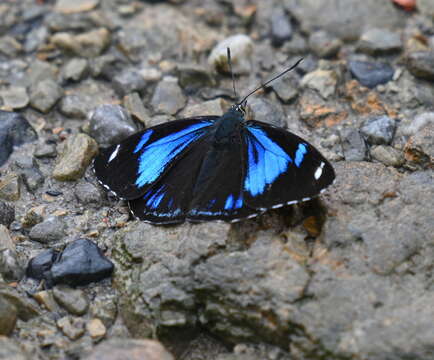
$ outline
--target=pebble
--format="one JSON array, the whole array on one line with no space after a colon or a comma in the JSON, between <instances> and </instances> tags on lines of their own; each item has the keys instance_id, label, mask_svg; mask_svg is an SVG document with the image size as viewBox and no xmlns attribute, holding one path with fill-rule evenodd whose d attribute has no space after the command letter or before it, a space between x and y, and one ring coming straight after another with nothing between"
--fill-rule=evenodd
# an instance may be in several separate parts
<instances>
[{"instance_id":1,"label":"pebble","mask_svg":"<svg viewBox=\"0 0 434 360\"><path fill-rule=\"evenodd\" d=\"M25 117L19 113L0 110L0 166L4 164L7 160L15 147L31 141L35 140L37 136L35 132Z\"/></svg>"},{"instance_id":2,"label":"pebble","mask_svg":"<svg viewBox=\"0 0 434 360\"><path fill-rule=\"evenodd\" d=\"M14 339L3 336L0 336L0 350L1 348L0 359L3 360L28 360L29 358L25 352L24 352L19 344Z\"/></svg>"},{"instance_id":3,"label":"pebble","mask_svg":"<svg viewBox=\"0 0 434 360\"><path fill-rule=\"evenodd\" d=\"M69 316L65 316L57 320L57 325L64 335L68 337L71 340L76 340L79 338L84 334L85 330L85 323L83 319L79 318L74 318Z\"/></svg>"},{"instance_id":4,"label":"pebble","mask_svg":"<svg viewBox=\"0 0 434 360\"><path fill-rule=\"evenodd\" d=\"M29 103L29 97L25 87L16 86L12 86L7 89L0 91L0 96L3 101L3 106L13 109L21 109L26 107Z\"/></svg>"},{"instance_id":5,"label":"pebble","mask_svg":"<svg viewBox=\"0 0 434 360\"><path fill-rule=\"evenodd\" d=\"M0 273L6 281L20 281L24 273L23 269L20 263L16 250L15 244L11 237L8 229L4 225L0 225Z\"/></svg>"},{"instance_id":6,"label":"pebble","mask_svg":"<svg viewBox=\"0 0 434 360\"><path fill-rule=\"evenodd\" d=\"M344 156L346 161L363 161L366 159L367 149L365 141L358 130L351 128L346 128L341 131L341 139L342 143L341 144Z\"/></svg>"},{"instance_id":7,"label":"pebble","mask_svg":"<svg viewBox=\"0 0 434 360\"><path fill-rule=\"evenodd\" d=\"M59 284L67 284L71 286L84 285L101 280L107 277L111 276L114 267L111 261L105 257L96 244L89 240L85 239L79 239L68 244L63 251L61 255L51 268L51 272L54 283Z\"/></svg>"},{"instance_id":8,"label":"pebble","mask_svg":"<svg viewBox=\"0 0 434 360\"><path fill-rule=\"evenodd\" d=\"M60 156L57 163L54 168L52 175L56 180L63 181L71 181L76 180L82 177L86 169L95 155L97 154L98 146L94 139L85 134L80 133L69 137L66 142L64 150Z\"/></svg>"},{"instance_id":9,"label":"pebble","mask_svg":"<svg viewBox=\"0 0 434 360\"><path fill-rule=\"evenodd\" d=\"M290 20L288 16L285 12L283 8L277 6L274 10L271 15L270 21L271 27L271 40L273 45L277 47L282 46L284 42L291 39L293 32L292 26Z\"/></svg>"},{"instance_id":10,"label":"pebble","mask_svg":"<svg viewBox=\"0 0 434 360\"><path fill-rule=\"evenodd\" d=\"M9 286L4 287L0 287L0 297L4 298L12 304L14 305L17 310L19 320L28 321L36 317L40 316L40 312L36 306L33 301L30 301L27 296L22 296L24 295L16 290L16 289Z\"/></svg>"},{"instance_id":11,"label":"pebble","mask_svg":"<svg viewBox=\"0 0 434 360\"><path fill-rule=\"evenodd\" d=\"M36 84L44 80L49 79L55 81L56 79L57 68L48 62L39 60L34 60L36 61L31 62L27 70L27 76L29 84L30 85Z\"/></svg>"},{"instance_id":12,"label":"pebble","mask_svg":"<svg viewBox=\"0 0 434 360\"><path fill-rule=\"evenodd\" d=\"M0 176L0 199L8 201L15 201L19 200L21 192L21 185L19 175L14 172L10 172L8 174Z\"/></svg>"},{"instance_id":13,"label":"pebble","mask_svg":"<svg viewBox=\"0 0 434 360\"><path fill-rule=\"evenodd\" d=\"M0 339L4 336L10 335L15 327L17 319L17 310L14 305L13 305L8 301L1 296L0 297ZM1 348L0 353L0 359L5 359L2 354L5 348ZM0 343L1 344L1 339Z\"/></svg>"},{"instance_id":14,"label":"pebble","mask_svg":"<svg viewBox=\"0 0 434 360\"><path fill-rule=\"evenodd\" d=\"M348 62L348 67L352 75L363 85L367 87L372 88L380 84L384 84L392 80L394 73L394 69L389 65L384 63L352 60Z\"/></svg>"},{"instance_id":15,"label":"pebble","mask_svg":"<svg viewBox=\"0 0 434 360\"><path fill-rule=\"evenodd\" d=\"M399 10L393 6L392 1L377 2L379 0L347 0L343 2L334 3L328 0L305 0L301 1L291 1L285 2L287 9L295 19L300 27L302 32L306 33L310 33L318 29L322 29L336 36L342 40L354 40L358 39L365 29L380 27L392 29L402 27L404 22L405 18Z\"/></svg>"},{"instance_id":16,"label":"pebble","mask_svg":"<svg viewBox=\"0 0 434 360\"><path fill-rule=\"evenodd\" d=\"M68 53L72 53L76 55L91 58L99 55L110 45L111 39L110 32L105 28L100 28L88 32L77 35L73 35L66 32L60 32L53 35L50 40L58 48Z\"/></svg>"},{"instance_id":17,"label":"pebble","mask_svg":"<svg viewBox=\"0 0 434 360\"><path fill-rule=\"evenodd\" d=\"M378 145L379 146L374 146L370 149L370 153L373 158L387 166L399 167L403 165L405 161L404 157L402 152L390 146Z\"/></svg>"},{"instance_id":18,"label":"pebble","mask_svg":"<svg viewBox=\"0 0 434 360\"><path fill-rule=\"evenodd\" d=\"M99 5L99 0L76 0L72 1L68 0L57 0L54 10L58 12L66 14L70 14L91 11Z\"/></svg>"},{"instance_id":19,"label":"pebble","mask_svg":"<svg viewBox=\"0 0 434 360\"><path fill-rule=\"evenodd\" d=\"M312 33L309 38L308 43L310 48L314 54L321 58L328 58L336 56L344 43L338 38L325 31L320 30Z\"/></svg>"},{"instance_id":20,"label":"pebble","mask_svg":"<svg viewBox=\"0 0 434 360\"><path fill-rule=\"evenodd\" d=\"M114 55L110 54L106 54L90 59L89 62L89 66L91 75L96 78L99 77L103 77L111 80L118 60Z\"/></svg>"},{"instance_id":21,"label":"pebble","mask_svg":"<svg viewBox=\"0 0 434 360\"><path fill-rule=\"evenodd\" d=\"M39 223L32 227L29 234L29 239L43 243L49 243L57 241L63 238L65 235L66 226L63 220L58 217L54 216L50 216L45 220L43 222Z\"/></svg>"},{"instance_id":22,"label":"pebble","mask_svg":"<svg viewBox=\"0 0 434 360\"><path fill-rule=\"evenodd\" d=\"M91 206L97 207L97 206L101 205L102 201L102 196L99 190L96 186L91 183L87 182L82 182L77 184L75 188L74 193L77 198L82 205Z\"/></svg>"},{"instance_id":23,"label":"pebble","mask_svg":"<svg viewBox=\"0 0 434 360\"><path fill-rule=\"evenodd\" d=\"M84 315L87 311L89 307L89 303L87 298L82 290L78 289L73 289L69 287L61 285L63 286L55 286L53 289L53 294L54 298L58 304L67 310L70 314L79 316Z\"/></svg>"},{"instance_id":24,"label":"pebble","mask_svg":"<svg viewBox=\"0 0 434 360\"><path fill-rule=\"evenodd\" d=\"M46 79L36 83L31 87L30 92L30 105L34 108L46 114L57 102L61 98L63 94L63 90L54 80Z\"/></svg>"},{"instance_id":25,"label":"pebble","mask_svg":"<svg viewBox=\"0 0 434 360\"><path fill-rule=\"evenodd\" d=\"M56 145L52 143L40 143L36 145L33 155L37 158L43 159L44 158L55 158L57 155Z\"/></svg>"},{"instance_id":26,"label":"pebble","mask_svg":"<svg viewBox=\"0 0 434 360\"><path fill-rule=\"evenodd\" d=\"M135 92L127 95L123 98L123 105L132 117L137 120L145 126L150 120L150 115L148 110L144 106L139 94Z\"/></svg>"},{"instance_id":27,"label":"pebble","mask_svg":"<svg viewBox=\"0 0 434 360\"><path fill-rule=\"evenodd\" d=\"M122 71L114 76L112 80L112 85L118 95L122 97L133 92L142 92L147 86L147 84L143 78L137 70L129 68Z\"/></svg>"},{"instance_id":28,"label":"pebble","mask_svg":"<svg viewBox=\"0 0 434 360\"><path fill-rule=\"evenodd\" d=\"M331 70L325 70L319 69L305 75L301 81L301 85L308 88L315 90L325 99L330 97L335 94L336 90L337 82L337 75L335 71Z\"/></svg>"},{"instance_id":29,"label":"pebble","mask_svg":"<svg viewBox=\"0 0 434 360\"><path fill-rule=\"evenodd\" d=\"M19 56L23 49L21 43L17 41L14 37L6 35L7 36L0 37L0 54L2 54L7 57L11 58L15 58Z\"/></svg>"},{"instance_id":30,"label":"pebble","mask_svg":"<svg viewBox=\"0 0 434 360\"><path fill-rule=\"evenodd\" d=\"M420 51L418 52L414 52L410 53L407 57L407 66L409 71L416 77L424 79L434 81L434 51Z\"/></svg>"},{"instance_id":31,"label":"pebble","mask_svg":"<svg viewBox=\"0 0 434 360\"><path fill-rule=\"evenodd\" d=\"M45 206L43 205L38 205L40 206L33 207L26 211L25 215L24 216L21 221L24 228L30 228L39 223L43 221L45 213Z\"/></svg>"},{"instance_id":32,"label":"pebble","mask_svg":"<svg viewBox=\"0 0 434 360\"><path fill-rule=\"evenodd\" d=\"M390 144L393 138L395 131L396 127L395 120L385 115L378 117L372 117L366 120L363 124L360 129L361 132L366 138L369 143L378 145L385 144Z\"/></svg>"},{"instance_id":33,"label":"pebble","mask_svg":"<svg viewBox=\"0 0 434 360\"><path fill-rule=\"evenodd\" d=\"M26 268L26 275L31 278L38 280L46 279L48 283L52 284L51 272L51 268L53 264L56 260L59 254L58 252L51 248L44 251L39 254L31 259L28 264Z\"/></svg>"},{"instance_id":34,"label":"pebble","mask_svg":"<svg viewBox=\"0 0 434 360\"><path fill-rule=\"evenodd\" d=\"M434 122L428 123L413 135L408 141L405 146L405 155L406 159L425 168L432 169L434 166Z\"/></svg>"},{"instance_id":35,"label":"pebble","mask_svg":"<svg viewBox=\"0 0 434 360\"><path fill-rule=\"evenodd\" d=\"M379 28L372 28L362 34L357 45L357 49L361 52L366 53L372 55L378 55L391 53L399 51L402 49L402 42L399 33L391 31L387 29Z\"/></svg>"},{"instance_id":36,"label":"pebble","mask_svg":"<svg viewBox=\"0 0 434 360\"><path fill-rule=\"evenodd\" d=\"M126 110L122 107L118 105L107 105L99 105L90 115L89 126L89 133L97 142L101 146L106 146L115 144L136 132L138 130L136 125L131 118Z\"/></svg>"},{"instance_id":37,"label":"pebble","mask_svg":"<svg viewBox=\"0 0 434 360\"><path fill-rule=\"evenodd\" d=\"M42 290L44 291L39 291L34 294L33 293L33 298L41 305L46 309L51 312L58 312L58 306L54 299L53 294L51 290Z\"/></svg>"},{"instance_id":38,"label":"pebble","mask_svg":"<svg viewBox=\"0 0 434 360\"><path fill-rule=\"evenodd\" d=\"M69 81L78 82L86 76L89 69L88 62L86 59L80 58L72 58L62 67L61 72L61 78L65 81Z\"/></svg>"},{"instance_id":39,"label":"pebble","mask_svg":"<svg viewBox=\"0 0 434 360\"><path fill-rule=\"evenodd\" d=\"M24 51L27 53L31 53L37 50L41 45L45 43L49 35L49 31L47 27L45 26L40 26L33 29L27 34L24 45Z\"/></svg>"},{"instance_id":40,"label":"pebble","mask_svg":"<svg viewBox=\"0 0 434 360\"><path fill-rule=\"evenodd\" d=\"M229 46L231 53L232 67L233 73L238 75L251 73L251 58L253 51L253 41L247 35L239 34L227 38L218 43L212 50L208 58L208 63L219 72L230 73L227 56L227 49Z\"/></svg>"},{"instance_id":41,"label":"pebble","mask_svg":"<svg viewBox=\"0 0 434 360\"><path fill-rule=\"evenodd\" d=\"M71 94L63 97L59 103L59 111L64 115L70 118L82 119L86 118L88 113L94 105L94 100L89 96L81 94Z\"/></svg>"},{"instance_id":42,"label":"pebble","mask_svg":"<svg viewBox=\"0 0 434 360\"><path fill-rule=\"evenodd\" d=\"M154 340L142 339L118 338L115 337L101 343L94 348L90 354L82 360L98 360L102 359L107 360L122 360L126 359L133 360L141 360L145 359L154 360L174 360L174 357L158 342Z\"/></svg>"},{"instance_id":43,"label":"pebble","mask_svg":"<svg viewBox=\"0 0 434 360\"><path fill-rule=\"evenodd\" d=\"M224 101L220 98L216 98L218 99L202 102L198 104L189 105L184 109L181 116L186 118L191 117L207 115L215 115L219 116L223 115L224 111Z\"/></svg>"},{"instance_id":44,"label":"pebble","mask_svg":"<svg viewBox=\"0 0 434 360\"><path fill-rule=\"evenodd\" d=\"M424 112L412 118L410 123L403 125L403 123L402 122L399 131L400 133L405 136L411 136L415 134L428 124L430 123L434 123L434 112Z\"/></svg>"},{"instance_id":45,"label":"pebble","mask_svg":"<svg viewBox=\"0 0 434 360\"><path fill-rule=\"evenodd\" d=\"M96 318L94 318L87 322L86 327L87 330L89 334L93 340L98 340L104 337L106 333L106 328L104 324L100 319Z\"/></svg>"},{"instance_id":46,"label":"pebble","mask_svg":"<svg viewBox=\"0 0 434 360\"><path fill-rule=\"evenodd\" d=\"M0 224L5 226L8 227L15 219L15 210L13 206L5 202L0 200Z\"/></svg>"},{"instance_id":47,"label":"pebble","mask_svg":"<svg viewBox=\"0 0 434 360\"><path fill-rule=\"evenodd\" d=\"M97 318L101 320L105 326L107 328L111 327L116 320L118 313L117 302L118 298L117 294L113 293L111 294L103 294L95 297L91 302L89 311L91 316L94 318Z\"/></svg>"},{"instance_id":48,"label":"pebble","mask_svg":"<svg viewBox=\"0 0 434 360\"><path fill-rule=\"evenodd\" d=\"M38 165L35 160L31 157L25 156L26 157L20 156L22 157L18 157L15 163L19 169L19 173L23 182L27 189L30 193L34 193L44 182L44 176L40 170Z\"/></svg>"},{"instance_id":49,"label":"pebble","mask_svg":"<svg viewBox=\"0 0 434 360\"><path fill-rule=\"evenodd\" d=\"M279 99L285 104L290 103L298 96L298 80L291 76L286 76L279 79L274 82L270 85L273 89Z\"/></svg>"},{"instance_id":50,"label":"pebble","mask_svg":"<svg viewBox=\"0 0 434 360\"><path fill-rule=\"evenodd\" d=\"M182 109L183 109L185 105L187 100L180 87L179 86L176 78L171 78L167 77L160 81L157 85L155 89L154 93L152 97L151 104L153 108L155 113L160 113L165 114L174 115Z\"/></svg>"},{"instance_id":51,"label":"pebble","mask_svg":"<svg viewBox=\"0 0 434 360\"><path fill-rule=\"evenodd\" d=\"M195 91L201 88L208 87L215 87L217 84L215 77L210 73L208 69L194 64L188 64L184 65L178 65L176 69L176 73L178 77L180 86L188 91Z\"/></svg>"},{"instance_id":52,"label":"pebble","mask_svg":"<svg viewBox=\"0 0 434 360\"><path fill-rule=\"evenodd\" d=\"M281 107L276 103L270 101L262 97L254 97L249 99L247 106L247 118L256 120L264 122L280 127L286 126L286 117Z\"/></svg>"},{"instance_id":53,"label":"pebble","mask_svg":"<svg viewBox=\"0 0 434 360\"><path fill-rule=\"evenodd\" d=\"M417 7L419 11L423 14L432 18L434 18L434 4L433 0L418 0L417 3Z\"/></svg>"}]
</instances>

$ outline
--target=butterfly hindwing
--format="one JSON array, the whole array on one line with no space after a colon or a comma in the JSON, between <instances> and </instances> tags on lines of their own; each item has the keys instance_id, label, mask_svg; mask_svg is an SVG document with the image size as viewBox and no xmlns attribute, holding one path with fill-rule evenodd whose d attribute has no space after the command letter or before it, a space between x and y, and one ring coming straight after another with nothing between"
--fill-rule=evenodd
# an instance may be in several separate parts
<instances>
[{"instance_id":1,"label":"butterfly hindwing","mask_svg":"<svg viewBox=\"0 0 434 360\"><path fill-rule=\"evenodd\" d=\"M310 144L297 136L285 130L257 121L248 121L245 126L243 132L245 159L245 173L243 185L245 199L248 205L259 210L263 210L309 199L315 196L332 183L335 177L334 170L327 160Z\"/></svg>"},{"instance_id":2,"label":"butterfly hindwing","mask_svg":"<svg viewBox=\"0 0 434 360\"><path fill-rule=\"evenodd\" d=\"M207 116L180 120L162 124L135 134L116 145L111 146L101 151L99 155L95 158L94 165L95 174L102 185L114 193L120 198L128 200L139 198L146 193L147 189L155 183L179 158L183 156L190 146L203 137L218 117L214 116Z\"/></svg>"}]
</instances>

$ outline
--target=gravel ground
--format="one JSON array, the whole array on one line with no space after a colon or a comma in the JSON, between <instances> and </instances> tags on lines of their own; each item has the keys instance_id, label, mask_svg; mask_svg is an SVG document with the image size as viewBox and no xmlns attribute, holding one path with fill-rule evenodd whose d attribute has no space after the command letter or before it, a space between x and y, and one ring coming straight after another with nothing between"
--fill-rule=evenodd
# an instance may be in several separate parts
<instances>
[{"instance_id":1,"label":"gravel ground","mask_svg":"<svg viewBox=\"0 0 434 360\"><path fill-rule=\"evenodd\" d=\"M434 356L434 82L434 0L405 1L351 0L205 0L134 1L126 0L2 0L0 10L0 359L79 359L284 360L300 359L432 360ZM100 147L112 144L143 128L186 116L223 113L233 103L232 84L224 58L227 45L231 47L238 92L243 94L304 56L299 68L249 99L248 117L282 126L312 142L334 165L337 175L336 183L320 198L236 224L212 223L159 227L132 220L125 203L109 195L98 185L89 165Z\"/></svg>"}]
</instances>

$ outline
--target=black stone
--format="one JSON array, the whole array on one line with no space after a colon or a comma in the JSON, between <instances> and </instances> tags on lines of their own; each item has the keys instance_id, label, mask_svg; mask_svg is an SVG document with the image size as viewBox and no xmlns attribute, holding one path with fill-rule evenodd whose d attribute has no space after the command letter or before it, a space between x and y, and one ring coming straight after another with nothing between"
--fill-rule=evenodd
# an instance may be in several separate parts
<instances>
[{"instance_id":1,"label":"black stone","mask_svg":"<svg viewBox=\"0 0 434 360\"><path fill-rule=\"evenodd\" d=\"M20 114L13 112L4 111L0 110L0 166L6 162L13 150L13 146L18 146L31 141L35 140L37 136L35 132L27 120Z\"/></svg>"},{"instance_id":2,"label":"black stone","mask_svg":"<svg viewBox=\"0 0 434 360\"><path fill-rule=\"evenodd\" d=\"M102 252L95 243L87 239L79 239L67 245L61 254L57 258L51 269L51 273L54 284L67 284L72 286L83 285L98 281L110 276L113 270L114 266L112 262L104 256Z\"/></svg>"},{"instance_id":3,"label":"black stone","mask_svg":"<svg viewBox=\"0 0 434 360\"><path fill-rule=\"evenodd\" d=\"M50 249L41 253L35 257L30 260L27 266L26 271L26 275L31 278L39 280L46 280L48 285L52 284L51 268L53 264L57 258L59 254L58 252L52 249Z\"/></svg>"},{"instance_id":4,"label":"black stone","mask_svg":"<svg viewBox=\"0 0 434 360\"><path fill-rule=\"evenodd\" d=\"M363 85L370 88L373 88L378 85L386 83L392 79L394 74L394 69L390 65L382 63L378 63L365 61L358 61L354 60L348 62L348 67L352 75Z\"/></svg>"}]
</instances>

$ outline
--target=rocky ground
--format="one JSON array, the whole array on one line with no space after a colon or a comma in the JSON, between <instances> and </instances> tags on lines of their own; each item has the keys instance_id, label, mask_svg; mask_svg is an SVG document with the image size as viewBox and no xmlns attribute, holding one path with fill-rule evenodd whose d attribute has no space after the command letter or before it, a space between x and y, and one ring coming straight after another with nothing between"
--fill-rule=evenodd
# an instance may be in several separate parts
<instances>
[{"instance_id":1,"label":"rocky ground","mask_svg":"<svg viewBox=\"0 0 434 360\"><path fill-rule=\"evenodd\" d=\"M405 1L407 10L388 0L300 0L264 1L192 0L152 1L108 0L4 0L0 2L0 270L0 359L180 359L184 360L287 359L433 360L434 356L434 220L434 0ZM312 142L335 165L337 181L321 198L237 224L213 223L159 227L132 220L125 203L107 195L98 185L89 165L100 147L113 144L140 129L189 115L221 114L233 103L232 86L224 56L227 44L231 47L238 90L242 94L304 57L299 68L249 99L248 117L285 127Z\"/></svg>"}]
</instances>

